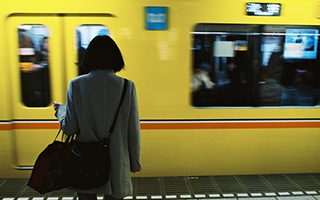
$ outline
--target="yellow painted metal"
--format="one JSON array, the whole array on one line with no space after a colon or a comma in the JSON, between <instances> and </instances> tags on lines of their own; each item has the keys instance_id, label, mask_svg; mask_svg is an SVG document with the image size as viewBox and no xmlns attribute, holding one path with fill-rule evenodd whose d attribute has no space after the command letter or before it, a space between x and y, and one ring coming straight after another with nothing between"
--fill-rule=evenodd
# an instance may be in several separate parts
<instances>
[{"instance_id":1,"label":"yellow painted metal","mask_svg":"<svg viewBox=\"0 0 320 200\"><path fill-rule=\"evenodd\" d=\"M13 171L11 166L12 160L12 155L13 149L11 145L10 144L10 131L0 131L0 141L4 141L6 142L2 142L2 145L0 145L0 170L0 177L7 177L8 173L12 172Z\"/></svg>"},{"instance_id":2,"label":"yellow painted metal","mask_svg":"<svg viewBox=\"0 0 320 200\"><path fill-rule=\"evenodd\" d=\"M37 157L47 146L53 142L55 138L58 131L59 130L47 130L39 129L37 130L17 130L13 131L12 135L13 141L13 147L14 151L13 158L14 158L13 163L14 166L33 166ZM58 137L59 141L61 137ZM60 135L61 136L62 132Z\"/></svg>"},{"instance_id":3,"label":"yellow painted metal","mask_svg":"<svg viewBox=\"0 0 320 200\"><path fill-rule=\"evenodd\" d=\"M296 173L318 173L320 164L319 157L319 129L255 129L229 130L184 130L166 131L162 130L143 131L142 138L142 161L144 170L137 176L177 176L208 175L257 174Z\"/></svg>"},{"instance_id":4,"label":"yellow painted metal","mask_svg":"<svg viewBox=\"0 0 320 200\"><path fill-rule=\"evenodd\" d=\"M0 50L0 67L1 72L0 75L0 106L1 104L0 113L0 121L10 119L12 116L11 93L10 86L9 88L8 84L10 81L10 69L7 58L8 55L7 52L3 51ZM0 46L5 46L5 40L4 38L0 38Z\"/></svg>"},{"instance_id":5,"label":"yellow painted metal","mask_svg":"<svg viewBox=\"0 0 320 200\"><path fill-rule=\"evenodd\" d=\"M0 139L1 143L0 148L0 175L1 178L9 178L30 177L31 172L28 170L23 170L25 171L19 170L15 170L13 165L14 161L14 152L15 150L10 142L12 138L11 137L11 131L0 131Z\"/></svg>"},{"instance_id":6,"label":"yellow painted metal","mask_svg":"<svg viewBox=\"0 0 320 200\"><path fill-rule=\"evenodd\" d=\"M222 1L204 0L185 0L173 1L165 0L117 1L95 0L88 1L78 0L57 0L44 3L39 0L31 0L27 3L19 1L7 1L0 6L0 27L6 35L0 38L0 102L1 106L0 121L38 119L54 119L52 105L45 108L28 108L22 105L21 100L17 48L18 50L17 26L23 24L42 24L51 28L50 74L53 100L64 102L68 82L77 75L74 33L74 28L82 24L101 24L110 28L111 34L121 49L126 63L126 70L118 74L134 81L137 88L141 120L163 119L293 119L320 118L319 108L227 108L201 109L193 108L190 103L192 56L191 48L193 43L191 33L198 23L247 24L320 25L319 16L319 4L317 0L298 1L294 0L277 0L282 6L281 17L254 17L245 15L246 0L226 0ZM319 172L320 166L318 156L320 152L318 145L319 141L318 136L320 132L319 128L303 128L299 129L240 129L188 130L142 130L142 161L143 171L133 176L155 176L252 174L278 173L308 173ZM10 165L32 165L37 155L53 138L57 130L0 130L0 161L1 165L0 177L27 177L30 172L15 170ZM169 29L164 31L148 31L144 29L144 6L167 6L169 10ZM110 14L110 17L95 15L99 13ZM260 0L268 4L269 0Z\"/></svg>"}]
</instances>

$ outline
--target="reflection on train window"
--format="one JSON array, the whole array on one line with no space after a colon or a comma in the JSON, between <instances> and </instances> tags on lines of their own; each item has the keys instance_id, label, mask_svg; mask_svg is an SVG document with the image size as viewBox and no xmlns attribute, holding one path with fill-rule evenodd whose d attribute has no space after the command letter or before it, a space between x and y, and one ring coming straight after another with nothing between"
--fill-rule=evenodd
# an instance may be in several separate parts
<instances>
[{"instance_id":1,"label":"reflection on train window","mask_svg":"<svg viewBox=\"0 0 320 200\"><path fill-rule=\"evenodd\" d=\"M110 35L110 33L109 28L106 27L102 25L82 25L78 27L76 27L76 37L78 53L78 63L80 63L78 70L79 74L80 75L88 73L89 72L85 70L81 64L85 51L87 48L90 42L95 36L100 35Z\"/></svg>"},{"instance_id":2,"label":"reflection on train window","mask_svg":"<svg viewBox=\"0 0 320 200\"><path fill-rule=\"evenodd\" d=\"M309 26L261 25L236 25L198 24L192 33L193 37L193 67L192 90L192 104L196 107L244 107L267 106L314 106L319 105L320 81L320 66L319 43L318 45L320 27Z\"/></svg>"},{"instance_id":3,"label":"reflection on train window","mask_svg":"<svg viewBox=\"0 0 320 200\"><path fill-rule=\"evenodd\" d=\"M19 63L21 78L21 91L22 101L26 107L45 107L49 105L51 98L50 90L49 67L49 61L50 43L49 38L51 33L49 28L45 26L41 25L19 25L18 28L19 52Z\"/></svg>"}]
</instances>

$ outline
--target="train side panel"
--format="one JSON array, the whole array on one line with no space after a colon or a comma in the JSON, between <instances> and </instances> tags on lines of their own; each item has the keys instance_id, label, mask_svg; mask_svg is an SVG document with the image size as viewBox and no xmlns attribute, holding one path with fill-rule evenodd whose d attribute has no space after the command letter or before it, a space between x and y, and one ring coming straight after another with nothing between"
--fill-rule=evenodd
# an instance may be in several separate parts
<instances>
[{"instance_id":1,"label":"train side panel","mask_svg":"<svg viewBox=\"0 0 320 200\"><path fill-rule=\"evenodd\" d=\"M120 47L126 63L126 70L118 74L132 80L136 83L140 111L142 148L141 158L143 171L133 176L169 176L202 175L258 174L287 173L318 173L320 164L318 157L320 150L318 146L320 129L319 120L320 116L319 107L232 107L197 107L192 104L191 90L194 58L192 50L194 43L193 33L198 24L241 24L282 25L300 25L319 26L319 3L315 1L296 1L278 0L282 7L280 17L246 16L246 1L233 0L217 1L208 0L190 1L144 1L134 2L124 0L113 2L107 2L103 0L83 1L66 1L58 0L44 4L39 0L33 0L26 4L19 1L6 2L4 6L0 6L1 17L0 27L6 34L0 38L0 83L0 103L1 107L0 118L0 177L29 177L31 171L20 169L31 167L37 156L47 144L52 141L59 127L53 115L52 100L64 102L67 87L70 80L78 75L76 69L76 57L74 27L82 25L103 25L110 28L111 35ZM50 79L52 96L50 104L40 108L23 106L21 94L20 73L18 66L18 50L17 25L45 25L51 29L50 41L52 45L50 67ZM168 7L168 30L145 30L145 10L146 6L161 6Z\"/></svg>"},{"instance_id":2,"label":"train side panel","mask_svg":"<svg viewBox=\"0 0 320 200\"><path fill-rule=\"evenodd\" d=\"M208 175L212 174L216 175L249 174L277 174L285 172L288 173L318 173L319 159L319 147L318 143L319 129L251 129L233 130L227 129L205 130L177 130L173 131L159 130L143 131L142 140L143 138L142 149L143 147L142 161L144 170L139 174L142 176L153 176L157 175L166 176L191 176ZM164 168L167 170L160 170Z\"/></svg>"}]
</instances>

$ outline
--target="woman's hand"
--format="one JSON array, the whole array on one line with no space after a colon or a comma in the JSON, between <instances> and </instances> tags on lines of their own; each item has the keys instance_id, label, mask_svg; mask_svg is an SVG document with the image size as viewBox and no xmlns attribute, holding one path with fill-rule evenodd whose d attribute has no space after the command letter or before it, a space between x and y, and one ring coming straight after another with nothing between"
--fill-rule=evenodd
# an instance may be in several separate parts
<instances>
[{"instance_id":1,"label":"woman's hand","mask_svg":"<svg viewBox=\"0 0 320 200\"><path fill-rule=\"evenodd\" d=\"M53 102L54 106L54 110L56 111L61 104L62 106L62 103L59 103L55 101Z\"/></svg>"}]
</instances>

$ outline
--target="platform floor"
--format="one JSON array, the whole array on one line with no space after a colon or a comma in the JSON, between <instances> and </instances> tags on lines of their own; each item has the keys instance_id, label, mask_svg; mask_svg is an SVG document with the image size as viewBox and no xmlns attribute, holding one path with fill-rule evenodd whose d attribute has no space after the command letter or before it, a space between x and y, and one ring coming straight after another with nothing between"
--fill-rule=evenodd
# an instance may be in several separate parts
<instances>
[{"instance_id":1,"label":"platform floor","mask_svg":"<svg viewBox=\"0 0 320 200\"><path fill-rule=\"evenodd\" d=\"M129 196L124 199L184 199L188 200L193 199L228 199L226 200L237 199L244 200L248 199L267 200L311 200L320 199L320 174L279 174L275 175L245 175L223 176L163 177L146 177L132 178L134 192L133 196ZM77 196L75 192L64 189L52 192L42 195L27 186L28 179L0 179L0 200L76 200ZM98 195L98 199L103 200L103 196Z\"/></svg>"}]
</instances>

